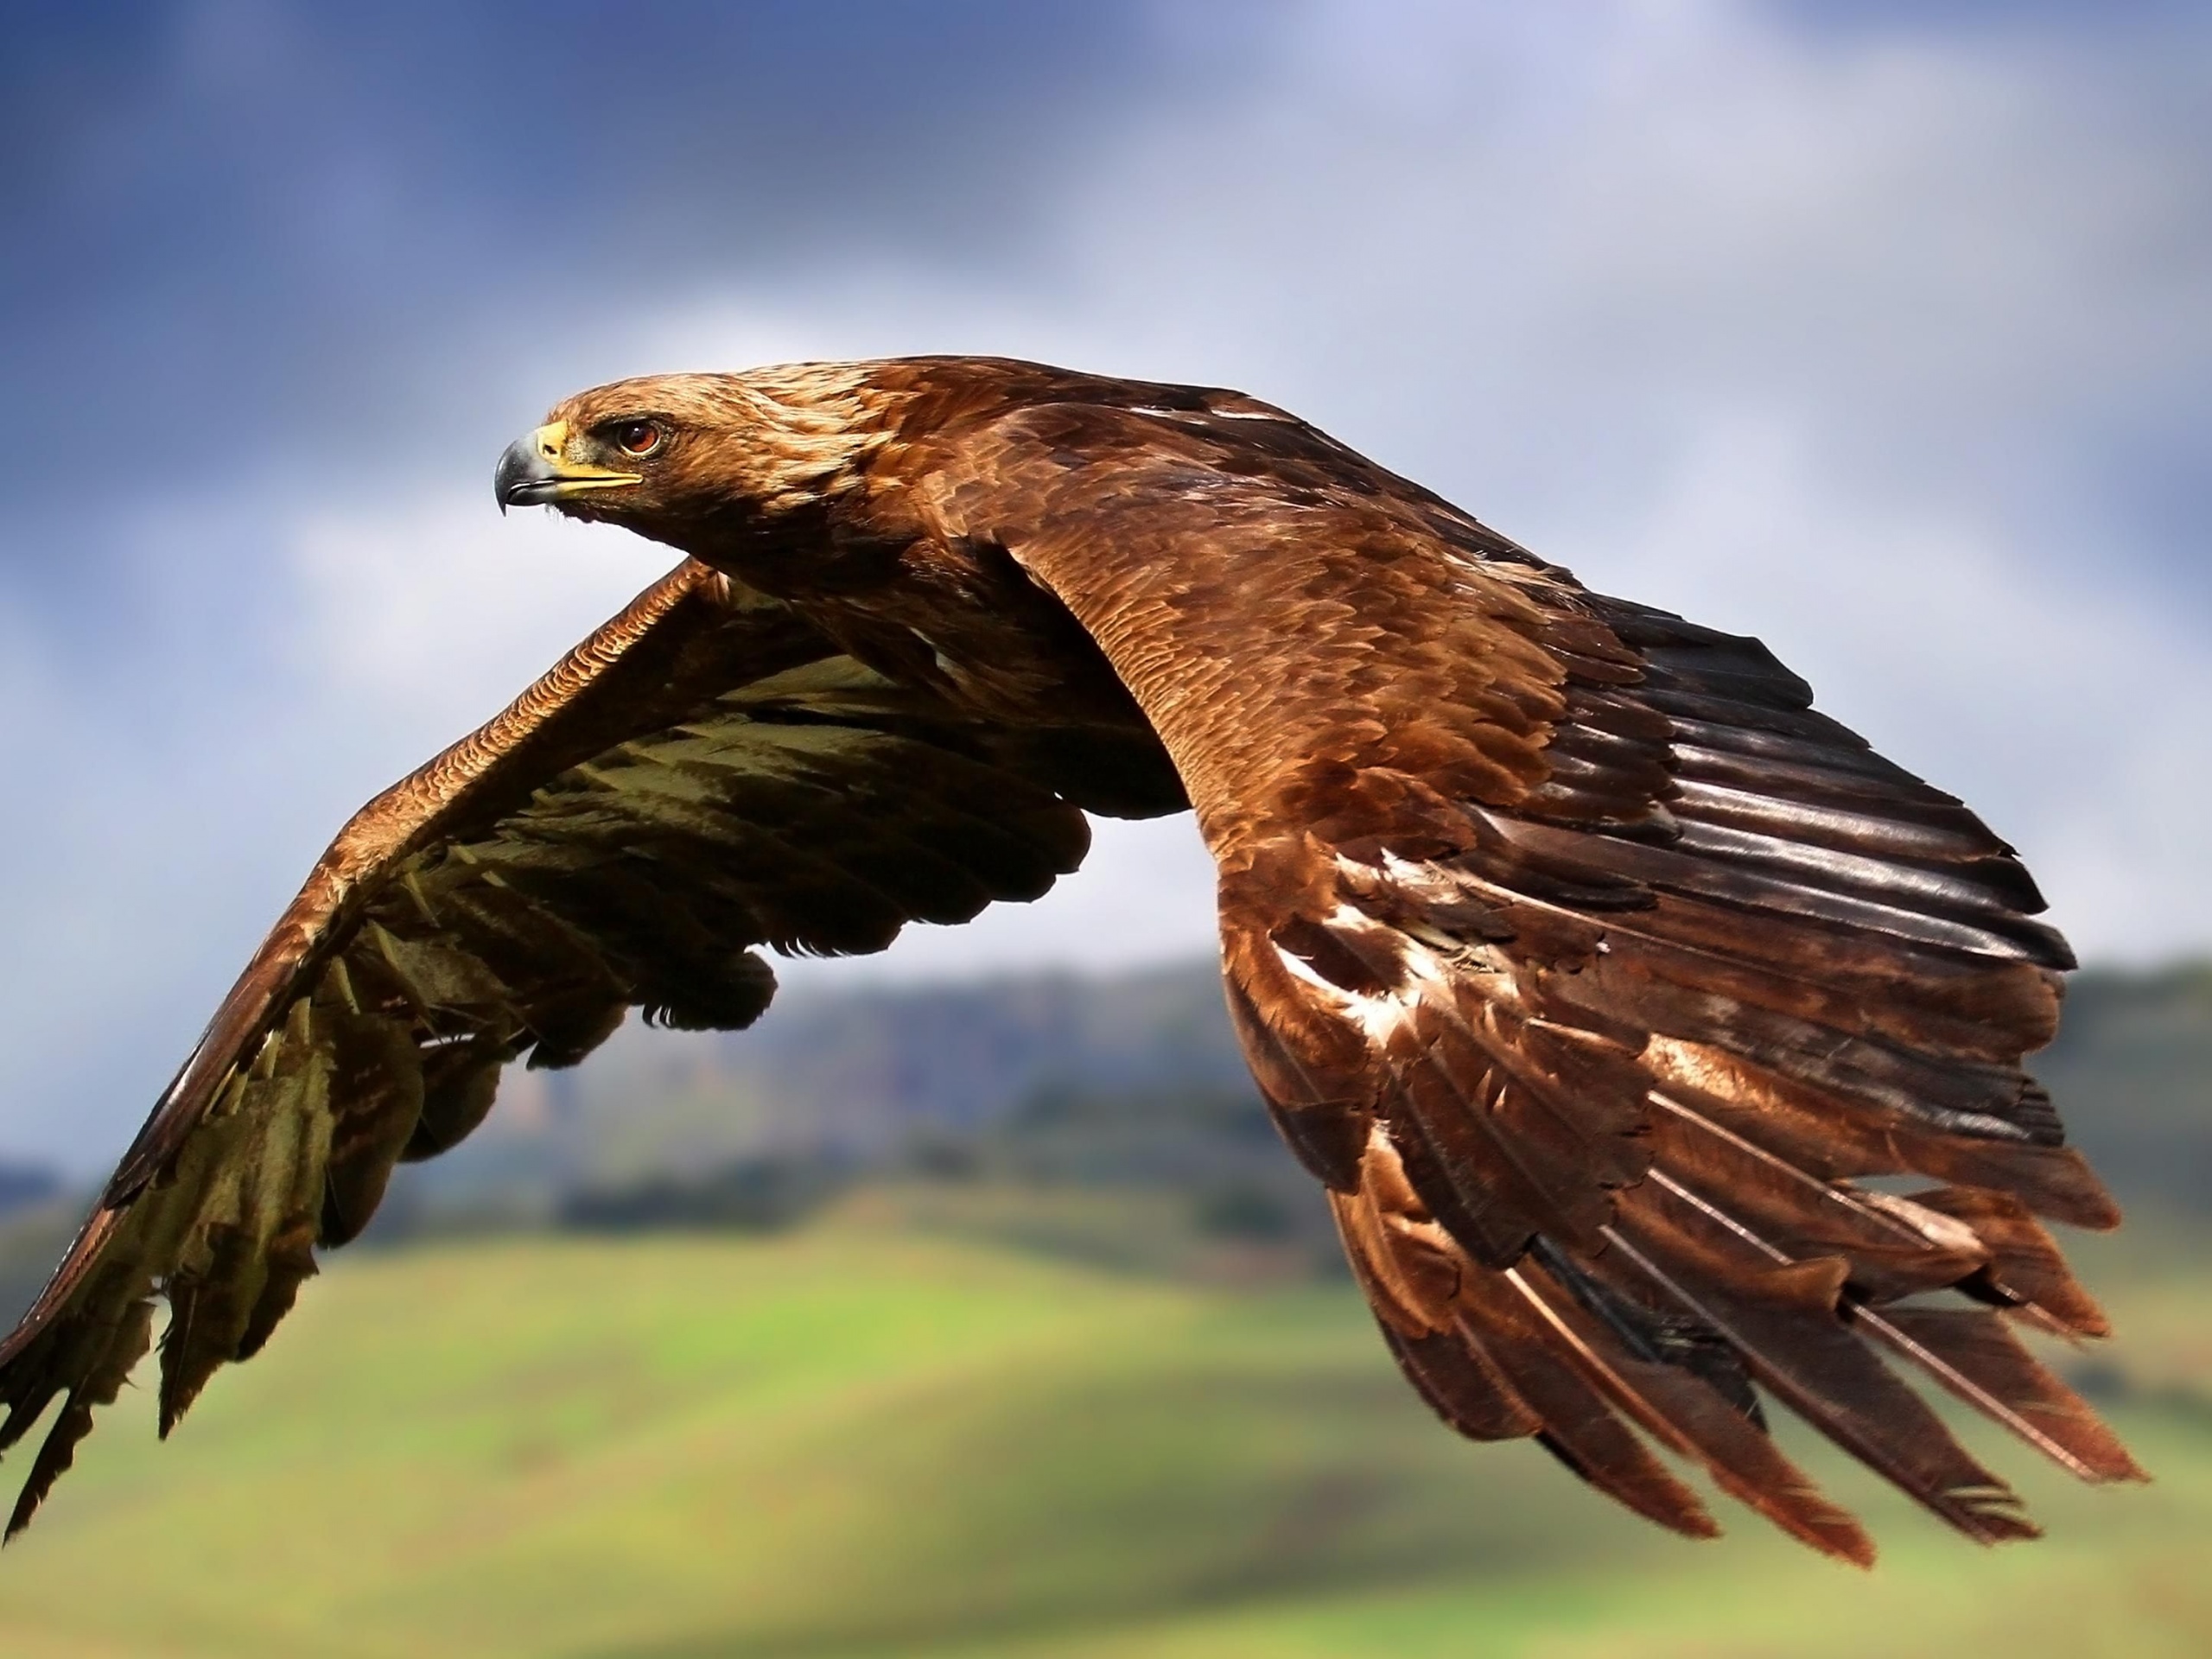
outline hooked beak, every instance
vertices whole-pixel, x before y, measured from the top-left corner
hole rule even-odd
[[[567,422],[553,422],[512,442],[502,454],[495,473],[495,494],[502,513],[510,506],[552,504],[584,492],[626,486],[640,482],[642,475],[569,461],[564,455],[569,433]]]

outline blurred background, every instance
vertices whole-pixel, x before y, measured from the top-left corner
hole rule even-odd
[[[980,351],[1246,390],[1290,407],[1603,588],[1762,637],[1884,751],[1972,801],[2025,855],[2088,963],[2044,1071],[2134,1219],[2087,1256],[2124,1337],[2065,1363],[2125,1426],[2159,1484],[2116,1495],[2026,1479],[2055,1535],[2033,1549],[1975,1553],[1814,1455],[1840,1494],[1875,1512],[1889,1555],[1870,1581],[1758,1535],[1694,1549],[1616,1516],[1529,1448],[1459,1446],[1403,1389],[1337,1268],[1319,1202],[1274,1143],[1236,1065],[1211,979],[1210,872],[1187,823],[1103,826],[1090,868],[1048,898],[852,963],[796,963],[761,1027],[728,1039],[626,1033],[580,1072],[515,1079],[478,1139],[399,1185],[372,1241],[334,1265],[266,1357],[222,1380],[165,1451],[127,1401],[0,1573],[0,1644],[25,1654],[1590,1655],[2207,1651],[2212,1633],[2212,15],[2189,3],[1270,0],[323,6],[179,3],[10,8],[0,72],[0,443],[11,456],[0,535],[0,1291],[19,1305],[246,953],[347,810],[495,707],[664,565],[646,544],[491,505],[492,462],[558,396],[617,375],[809,358]]]

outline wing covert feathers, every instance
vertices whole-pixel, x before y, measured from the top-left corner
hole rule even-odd
[[[1758,643],[1602,596],[1300,423],[1160,410],[1143,434],[1129,416],[1046,409],[1003,423],[994,462],[1055,509],[1018,525],[982,481],[948,508],[972,534],[983,524],[1087,623],[1163,735],[1218,860],[1224,977],[1231,1017],[1287,1143],[1328,1189],[1348,1255],[1398,1363],[1439,1414],[1473,1439],[1534,1434],[1586,1480],[1663,1526],[1703,1535],[1713,1520],[1656,1453],[1673,1454],[1813,1548],[1864,1563],[1872,1543],[1766,1437],[1760,1400],[1784,1404],[1967,1535],[1986,1542],[2033,1534],[2010,1489],[1968,1455],[1904,1377],[1921,1374],[2086,1480],[2140,1478],[2092,1411],[2012,1338],[2018,1324],[2078,1339],[2106,1328],[2037,1217],[2108,1228],[2118,1213],[2019,1062],[2051,1036],[2069,954],[2020,863],[1963,805],[1871,752]],[[1107,486],[1057,460],[1078,448],[1124,461]],[[1922,1176],[1909,1197],[1867,1181]]]
[[[908,920],[963,921],[994,899],[1034,898],[1081,860],[1089,832],[1080,810],[1033,781],[997,735],[864,669],[791,613],[694,563],[656,585],[489,724],[369,804],[344,830],[244,975],[148,1124],[45,1292],[0,1349],[0,1448],[15,1444],[60,1399],[9,1527],[22,1529],[152,1338],[155,1300],[169,1310],[159,1347],[159,1426],[166,1436],[219,1367],[257,1352],[315,1267],[315,1250],[347,1243],[369,1222],[396,1163],[445,1151],[483,1120],[505,1065],[573,1065],[639,1007],[652,1021],[688,1027],[742,1027],[766,1008],[775,982],[753,945],[827,954],[880,950]]]

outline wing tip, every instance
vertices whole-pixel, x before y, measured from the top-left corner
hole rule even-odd
[[[1760,1513],[1789,1535],[1827,1558],[1838,1560],[1862,1571],[1871,1572],[1878,1560],[1878,1549],[1873,1539],[1853,1514],[1819,1499],[1824,1515],[1792,1520],[1761,1509]]]

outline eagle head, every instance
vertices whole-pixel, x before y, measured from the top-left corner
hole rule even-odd
[[[867,365],[806,364],[725,374],[677,374],[621,380],[577,394],[556,405],[541,425],[505,448],[494,473],[499,507],[544,505],[571,517],[619,522],[656,539],[683,546],[702,522],[774,519],[830,500],[857,483],[861,463],[887,436],[888,396],[871,385]]]

